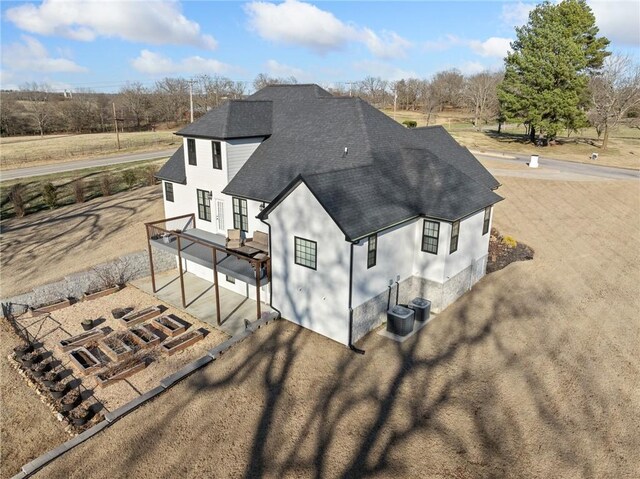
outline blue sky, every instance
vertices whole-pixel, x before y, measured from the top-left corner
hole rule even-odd
[[[46,82],[57,89],[91,88],[97,91],[115,91],[127,82],[138,81],[148,85],[165,76],[223,75],[234,80],[250,82],[260,72],[276,76],[296,76],[299,81],[324,83],[356,81],[370,75],[392,80],[404,77],[426,77],[440,70],[454,68],[466,73],[499,68],[514,36],[514,26],[525,23],[528,12],[535,3],[517,1],[316,2],[295,0],[273,3],[265,1],[225,2],[189,1],[126,1],[47,0],[43,2],[1,2],[1,82],[3,88],[15,88],[26,82]],[[624,1],[589,1],[602,33],[612,40],[611,50],[639,57],[640,0]]]

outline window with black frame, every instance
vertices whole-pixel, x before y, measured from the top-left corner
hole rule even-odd
[[[221,143],[218,141],[212,141],[212,148],[213,168],[216,169],[222,169],[222,164]]]
[[[369,235],[368,241],[367,264],[367,268],[370,268],[376,265],[377,253],[377,234]]]
[[[458,221],[457,221],[452,224],[452,226],[450,244],[450,254],[456,252],[458,247],[459,231],[460,222]]]
[[[436,221],[424,220],[423,228],[422,251],[426,252],[437,255],[438,251],[439,229],[440,223]]]
[[[295,256],[294,260],[296,264],[315,270],[317,269],[317,243],[314,241],[298,237],[294,237],[294,250]]]
[[[487,234],[489,232],[489,228],[491,215],[491,206],[485,208],[484,214],[483,231],[483,235]]]
[[[174,202],[174,197],[173,184],[165,181],[164,183],[165,187],[165,197],[166,201],[173,202]]]
[[[195,139],[187,139],[188,161],[189,165],[197,165],[196,148]]]
[[[248,200],[234,197],[232,201],[233,207],[233,219],[234,229],[239,229],[245,232],[248,232],[248,214],[247,201]]]
[[[211,221],[211,213],[210,200],[208,192],[204,190],[197,189],[198,214],[199,219],[207,221]]]

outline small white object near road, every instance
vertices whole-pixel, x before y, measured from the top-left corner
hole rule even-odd
[[[538,162],[539,156],[537,155],[531,155],[529,165],[527,165],[531,168],[538,168]]]

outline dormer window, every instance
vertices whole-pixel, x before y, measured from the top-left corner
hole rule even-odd
[[[222,164],[221,143],[218,141],[212,141],[212,148],[213,168],[216,169],[222,169]]]
[[[197,164],[196,150],[195,139],[187,139],[188,160],[188,164],[196,166]]]

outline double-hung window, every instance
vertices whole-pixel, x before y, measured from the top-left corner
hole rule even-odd
[[[170,202],[174,202],[174,197],[173,184],[169,182],[165,181],[164,183],[165,189],[165,197],[166,201]]]
[[[450,254],[456,252],[458,247],[459,231],[460,222],[458,221],[457,221],[452,224],[451,234],[450,245]]]
[[[376,265],[377,249],[377,233],[369,236],[368,240],[367,263],[367,268],[370,268]]]
[[[187,139],[187,143],[188,163],[190,165],[197,165],[196,148],[195,139]]]
[[[211,222],[211,211],[210,200],[208,192],[204,190],[197,189],[198,214],[199,219]]]
[[[218,141],[212,141],[212,150],[213,168],[216,169],[222,169],[222,162],[221,143]]]
[[[439,229],[440,223],[435,221],[424,220],[423,228],[422,251],[434,254],[438,254],[438,249]]]
[[[248,232],[248,219],[247,200],[239,198],[233,197],[232,201],[233,207],[233,219],[234,229],[239,229],[245,232]]]
[[[489,231],[490,220],[491,214],[491,206],[485,208],[484,213],[483,231],[483,235],[487,234]]]
[[[317,243],[314,241],[305,239],[298,237],[294,237],[294,247],[295,259],[294,257],[295,264],[301,265],[309,268],[315,270],[317,269]]]

